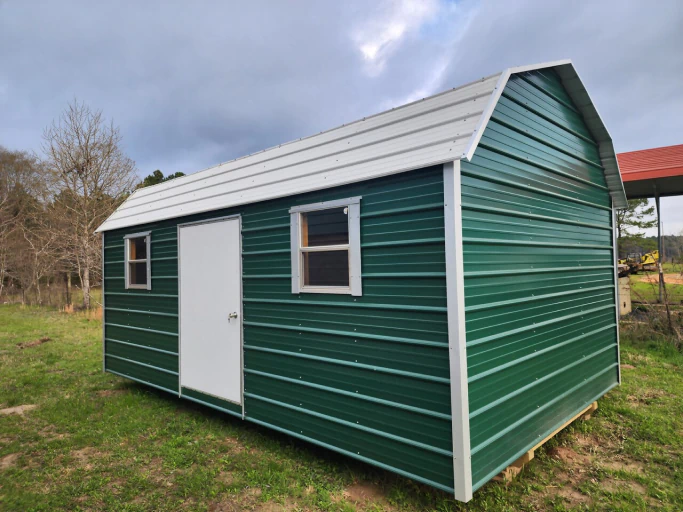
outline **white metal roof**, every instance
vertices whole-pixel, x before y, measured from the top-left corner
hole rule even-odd
[[[565,83],[568,91],[584,116],[589,128],[598,141],[610,191],[617,207],[625,207],[625,197],[611,139],[570,61],[569,60],[510,69],[448,91],[312,136],[284,144],[161,184],[137,190],[98,228],[100,232],[261,201],[365,180],[464,158],[471,159],[492,112],[511,74],[554,66]]]

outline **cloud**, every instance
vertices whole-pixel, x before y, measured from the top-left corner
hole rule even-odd
[[[115,121],[121,128],[126,149],[144,175],[154,170],[191,172],[264,148],[318,132],[485,76],[510,66],[569,57],[574,60],[621,152],[683,141],[683,97],[678,90],[683,79],[683,4],[677,0],[660,1],[656,10],[643,4],[612,0],[596,3],[568,3],[551,0],[487,1],[418,0],[321,2],[313,1],[255,3],[155,1],[90,2],[79,0],[21,2],[17,0],[0,3],[0,144],[20,149],[37,149],[43,128],[58,116],[68,101],[77,96]]]
[[[366,71],[371,75],[375,75],[381,72],[385,67],[387,60],[395,50],[407,37],[416,32],[426,23],[432,20],[440,12],[440,3],[436,0],[415,1],[411,0],[392,0],[382,2],[375,7],[374,12],[354,30],[353,39],[356,45],[366,62]]]

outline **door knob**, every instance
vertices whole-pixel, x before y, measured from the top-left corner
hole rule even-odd
[[[238,313],[237,312],[233,312],[229,314],[228,317],[229,323],[231,319],[236,319],[238,317]]]

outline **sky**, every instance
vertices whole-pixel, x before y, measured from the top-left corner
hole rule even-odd
[[[0,145],[12,149],[38,151],[43,130],[75,98],[100,111],[120,128],[125,152],[136,162],[140,177],[160,168],[165,174],[181,171],[188,174],[268,147],[322,131],[515,66],[571,58],[613,138],[617,152],[683,143],[683,1],[659,0],[656,5],[641,1],[619,0],[572,2],[549,0],[388,0],[384,1],[350,0],[304,0],[247,2],[154,0],[105,2],[82,1],[0,0]],[[683,233],[683,198],[662,199],[665,233]]]

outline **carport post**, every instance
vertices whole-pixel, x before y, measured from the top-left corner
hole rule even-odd
[[[655,200],[657,215],[658,243],[658,250],[659,256],[657,264],[658,264],[659,280],[659,303],[662,304],[663,302],[663,293],[664,281],[662,262],[663,255],[662,246],[661,218],[660,203],[660,198],[659,193],[655,184]]]

